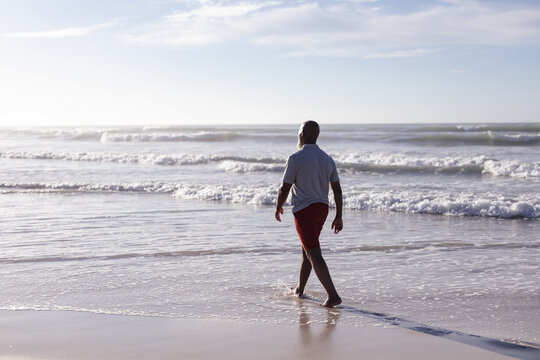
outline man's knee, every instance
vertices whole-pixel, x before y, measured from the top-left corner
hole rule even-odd
[[[305,253],[307,257],[310,261],[311,263],[316,262],[320,262],[318,261],[322,260],[322,256],[320,247],[316,247],[318,248],[307,249],[305,252]]]

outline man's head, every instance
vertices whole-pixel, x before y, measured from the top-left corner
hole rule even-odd
[[[315,144],[319,134],[320,130],[318,123],[312,120],[304,122],[301,126],[299,130],[298,139],[298,147],[300,148],[306,144]]]

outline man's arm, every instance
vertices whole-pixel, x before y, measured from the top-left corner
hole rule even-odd
[[[283,214],[283,208],[282,208],[287,199],[289,192],[291,188],[292,184],[287,183],[283,182],[281,187],[279,188],[278,192],[278,196],[276,204],[276,208],[275,217],[277,220],[281,222],[280,214]]]
[[[342,194],[342,190],[339,181],[335,182],[331,182],[331,185],[334,196],[336,213],[334,221],[332,223],[332,228],[335,234],[339,233],[343,228],[342,211],[343,203]]]

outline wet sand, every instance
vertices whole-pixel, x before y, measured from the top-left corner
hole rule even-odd
[[[379,359],[501,359],[510,358],[499,353],[397,326],[376,326],[352,327],[335,325],[329,312],[329,322],[313,324],[301,317],[297,324],[280,324],[213,319],[189,319],[99,314],[68,311],[0,311],[0,359],[255,359],[349,359],[356,358]]]

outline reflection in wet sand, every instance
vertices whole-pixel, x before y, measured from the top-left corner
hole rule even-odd
[[[317,353],[319,356],[326,353],[330,356],[332,352],[333,345],[331,340],[331,336],[336,327],[342,310],[333,308],[332,309],[321,307],[321,311],[326,311],[327,313],[326,321],[323,323],[314,323],[311,321],[309,312],[302,299],[299,299],[297,303],[298,307],[299,321],[299,333],[301,344],[301,352],[306,354]]]

